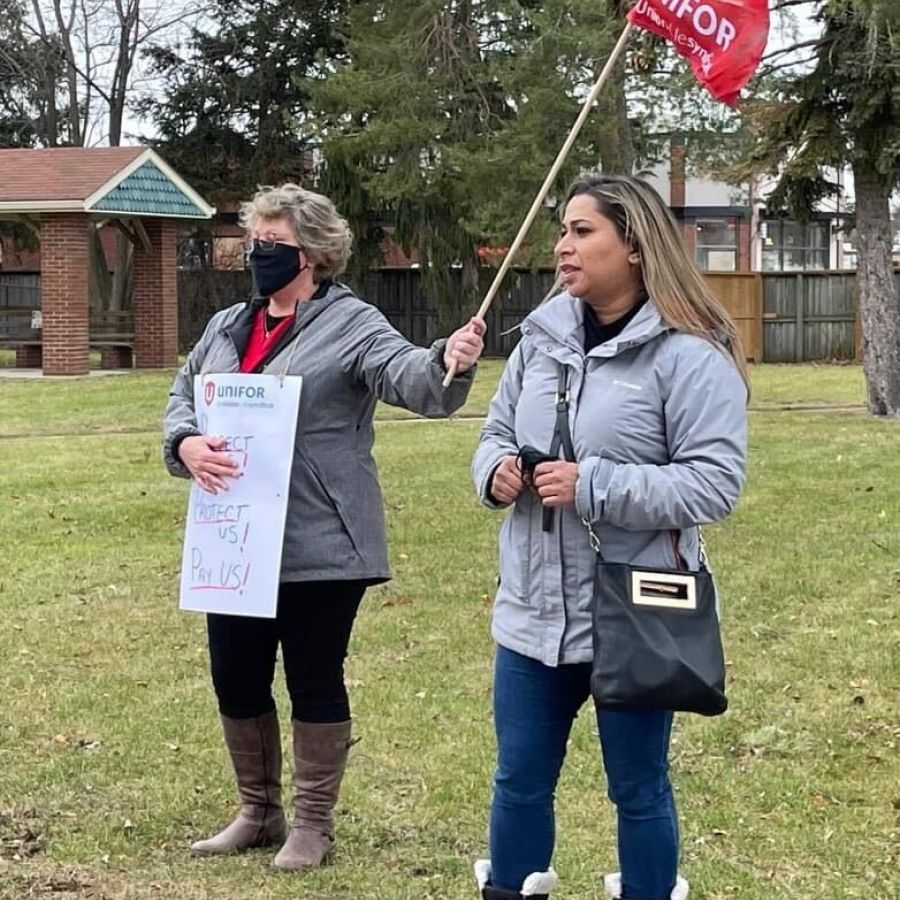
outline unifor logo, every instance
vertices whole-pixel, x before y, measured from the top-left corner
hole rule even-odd
[[[210,380],[205,383],[204,394],[205,392],[205,401],[208,406],[212,406],[216,391],[216,387],[214,382]]]

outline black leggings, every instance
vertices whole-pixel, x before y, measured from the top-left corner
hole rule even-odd
[[[364,581],[330,581],[321,582],[281,583],[276,619],[210,614],[207,619],[212,678],[221,713],[230,718],[250,718],[262,715],[276,709],[272,691],[277,651],[280,642],[293,719],[316,723],[342,722],[350,718],[349,702],[344,683],[343,665],[354,620],[366,586]]]

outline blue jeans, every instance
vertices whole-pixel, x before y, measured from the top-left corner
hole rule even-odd
[[[490,850],[493,886],[517,892],[528,874],[548,869],[554,848],[554,795],[573,721],[590,694],[590,663],[550,667],[503,647],[497,647],[494,682],[494,716],[498,750],[490,824]],[[617,809],[619,862],[623,881],[623,898],[638,900],[668,900],[676,880],[678,857],[678,825],[673,795],[668,776],[668,751],[673,713],[661,711],[614,712],[597,710],[597,721],[610,798]]]

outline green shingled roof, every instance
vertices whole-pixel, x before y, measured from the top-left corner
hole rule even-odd
[[[207,218],[206,214],[159,168],[152,161],[147,161],[129,175],[108,193],[91,206],[91,211],[158,215],[182,218]]]

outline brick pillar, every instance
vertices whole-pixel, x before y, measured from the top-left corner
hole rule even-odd
[[[83,375],[89,372],[88,324],[89,320],[89,252],[88,231],[90,224],[87,215],[74,213],[70,214],[49,214],[41,217],[40,227],[41,251],[41,276],[43,356],[43,372],[49,375]]]
[[[149,254],[140,241],[134,248],[134,305],[135,355],[137,368],[171,367],[177,365],[178,326],[177,271],[177,230],[175,221],[164,219],[142,219],[143,224],[152,246]]]

